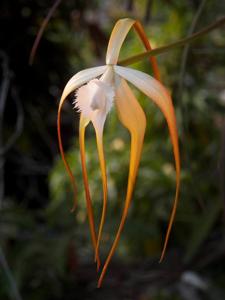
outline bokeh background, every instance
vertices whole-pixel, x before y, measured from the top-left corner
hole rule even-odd
[[[172,149],[165,120],[159,110],[140,93],[136,93],[146,113],[148,122],[143,153],[130,212],[118,247],[107,272],[103,286],[100,290],[96,289],[97,278],[87,218],[79,152],[78,135],[79,114],[72,108],[73,94],[63,108],[62,131],[66,154],[77,180],[79,205],[75,213],[70,212],[72,205],[72,189],[60,157],[57,142],[56,127],[57,107],[62,90],[68,79],[81,69],[103,64],[109,35],[116,21],[123,17],[134,17],[143,23],[153,47],[162,46],[186,36],[217,20],[225,11],[225,2],[214,0],[165,0],[61,1],[43,35],[32,66],[28,64],[30,52],[38,30],[54,1],[38,0],[1,0],[0,5],[0,228],[0,300],[95,299],[176,300],[225,299],[225,110],[224,27],[216,30],[197,40],[188,47],[176,48],[157,57],[163,81],[172,94],[177,115],[182,165],[180,202],[167,253],[163,263],[158,263],[175,191],[175,173]],[[126,188],[129,162],[129,133],[119,124],[114,108],[110,113],[105,126],[104,140],[109,182],[109,206],[100,250],[102,261],[106,258],[120,221]],[[101,182],[94,133],[90,125],[87,134],[87,165],[96,221],[99,220],[102,204]],[[144,50],[136,35],[132,32],[125,41],[120,57],[128,57]],[[151,68],[147,60],[131,66],[151,74]]]

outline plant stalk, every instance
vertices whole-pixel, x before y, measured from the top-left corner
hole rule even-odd
[[[201,30],[186,38],[181,39],[176,42],[171,43],[165,46],[159,47],[158,48],[147,51],[141,53],[119,61],[118,65],[126,66],[132,64],[149,57],[150,56],[154,56],[167,52],[172,49],[179,47],[194,41],[197,39],[213,30],[214,30],[225,25],[225,17],[221,18],[215,22],[207,26]]]

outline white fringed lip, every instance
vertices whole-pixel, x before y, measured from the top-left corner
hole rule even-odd
[[[74,102],[75,104],[75,108],[77,108],[79,112],[80,112],[84,115],[83,116],[91,120],[92,116],[95,111],[99,111],[106,114],[109,112],[113,104],[114,94],[114,90],[112,86],[108,83],[105,82],[98,79],[94,79],[90,81],[85,85],[79,88],[76,93],[76,98]]]

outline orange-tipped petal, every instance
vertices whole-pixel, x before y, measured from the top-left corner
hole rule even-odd
[[[81,157],[82,171],[85,190],[86,201],[88,217],[92,241],[93,246],[95,254],[95,260],[97,263],[97,272],[99,269],[100,265],[100,261],[99,254],[97,250],[97,242],[96,235],[94,218],[92,205],[91,200],[91,198],[89,188],[87,170],[86,166],[85,151],[85,131],[86,127],[89,123],[89,120],[84,118],[81,113],[79,131],[79,133],[80,153]]]
[[[98,287],[100,287],[102,283],[106,271],[108,266],[117,246],[127,215],[130,204],[135,182],[139,164],[140,160],[141,154],[145,131],[146,125],[146,120],[145,115],[142,109],[128,85],[125,80],[124,80],[118,76],[116,78],[116,107],[118,114],[120,120],[125,127],[129,130],[131,137],[131,143],[130,162],[128,182],[126,198],[121,220],[117,233],[109,254],[107,258],[101,273],[98,283]]]
[[[143,27],[139,21],[136,21],[134,24],[134,28],[138,34],[144,45],[147,50],[151,50],[152,48],[151,46],[148,38],[147,35],[146,35]],[[156,57],[153,56],[149,58],[149,59],[152,65],[154,75],[156,79],[160,81],[160,73],[157,62]]]
[[[77,97],[75,101],[75,106],[81,111],[83,116],[92,122],[96,133],[97,147],[99,157],[102,180],[103,190],[103,205],[98,234],[96,249],[96,256],[98,253],[99,245],[101,237],[106,214],[107,200],[107,179],[105,163],[103,145],[102,138],[103,140],[103,130],[106,117],[112,106],[113,102],[114,94],[114,90],[112,86],[113,74],[113,70],[111,66],[108,66],[106,70],[100,79],[95,79],[89,82],[87,85],[80,88],[77,93]]]
[[[172,101],[171,97],[166,89],[160,82],[156,80],[152,77],[144,73],[130,68],[126,68],[118,66],[114,67],[116,73],[129,81],[140,90],[150,98],[152,99],[154,103],[158,106],[164,115],[166,119],[168,126],[173,147],[174,156],[175,160],[176,174],[176,192],[173,206],[168,226],[163,248],[161,256],[160,261],[161,262],[165,254],[172,226],[175,216],[177,206],[178,202],[178,198],[180,185],[180,159],[177,128],[176,122],[176,118]]]
[[[61,134],[61,113],[62,107],[66,98],[71,92],[75,90],[82,85],[86,83],[92,79],[104,73],[104,72],[107,68],[107,66],[101,66],[103,67],[90,68],[77,73],[77,74],[72,77],[68,82],[65,87],[62,95],[60,101],[58,109],[57,124],[58,142],[61,155],[64,164],[72,185],[74,194],[74,203],[73,210],[75,209],[76,203],[76,198],[77,190],[75,180],[73,174],[65,156],[63,146]]]
[[[120,51],[123,43],[128,33],[132,27],[133,25],[135,30],[138,34],[146,49],[148,50],[152,49],[150,43],[140,22],[129,18],[125,18],[118,21],[115,25],[111,34],[110,39],[108,45],[106,57],[106,64],[117,64],[119,56]],[[156,79],[160,80],[160,74],[156,58],[154,57],[150,57],[149,59],[152,65],[153,69],[154,75]]]

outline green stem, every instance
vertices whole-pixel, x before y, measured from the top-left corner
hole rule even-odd
[[[155,49],[147,51],[144,52],[120,61],[119,60],[118,65],[126,66],[132,64],[149,57],[150,56],[155,56],[166,52],[174,48],[185,45],[186,44],[192,42],[202,36],[213,30],[222,26],[225,24],[225,17],[222,17],[222,18],[213,23],[209,25],[203,29],[186,38],[179,40],[176,42],[169,44],[165,46],[159,47]]]

